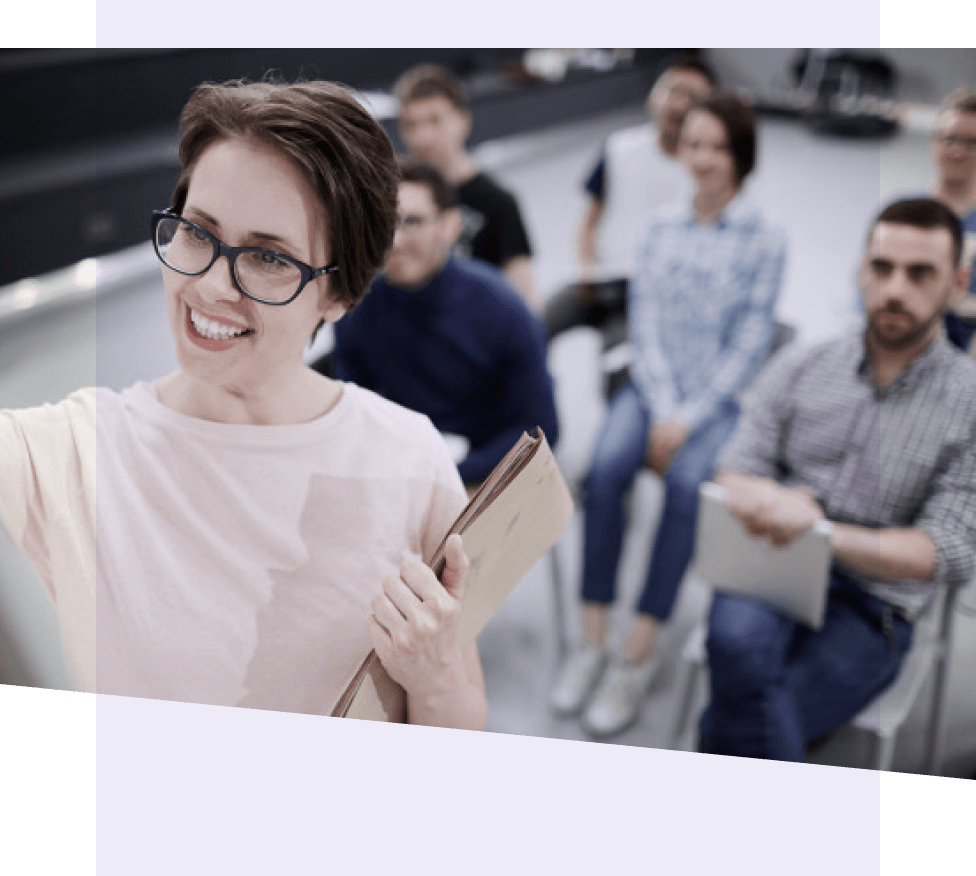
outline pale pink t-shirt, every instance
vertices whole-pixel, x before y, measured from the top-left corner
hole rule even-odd
[[[293,426],[245,426],[221,424],[184,416],[158,403],[153,386],[140,384],[120,394],[100,389],[95,394],[97,465],[95,589],[97,688],[98,692],[211,704],[328,714],[371,646],[365,626],[371,600],[404,557],[430,557],[463,505],[465,492],[445,446],[429,420],[348,383],[336,408],[315,422]],[[37,539],[53,515],[49,506],[19,512],[0,500],[3,520],[34,519],[32,527],[8,525],[38,566],[62,547]],[[71,641],[62,595],[88,586],[64,569],[42,575],[58,606],[68,651],[86,688],[84,641]],[[23,434],[20,468],[36,468],[36,459],[50,453],[43,433]],[[11,441],[0,418],[0,452]],[[63,404],[87,410],[74,396]],[[45,409],[53,417],[61,405]]]

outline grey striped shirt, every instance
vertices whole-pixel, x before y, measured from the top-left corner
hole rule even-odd
[[[740,471],[775,479],[788,486],[805,486],[813,490],[829,520],[873,528],[912,527],[928,533],[935,546],[936,570],[931,583],[875,579],[836,564],[837,569],[914,620],[925,607],[939,584],[965,584],[976,571],[976,364],[952,348],[942,335],[886,389],[877,389],[871,380],[861,331],[811,348],[786,350],[771,362],[746,394],[741,425],[719,460],[718,469]]]

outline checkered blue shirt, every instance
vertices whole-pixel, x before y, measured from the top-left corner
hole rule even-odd
[[[784,272],[786,246],[784,234],[766,223],[758,209],[739,196],[730,203],[716,225],[697,225],[690,206],[659,211],[651,219],[638,252],[637,267],[630,286],[629,315],[634,351],[633,380],[655,419],[678,419],[694,430],[738,394],[760,369],[775,329],[775,310]]]
[[[869,591],[896,606],[911,620],[919,615],[939,584],[965,584],[976,572],[976,365],[941,336],[890,385],[881,390],[871,382],[862,335],[858,332],[808,348],[788,348],[768,365],[743,398],[744,414],[736,434],[722,453],[717,468],[772,478],[788,486],[805,486],[812,490],[830,520],[872,528],[907,527],[925,531],[935,546],[936,568],[932,582],[879,580],[839,566],[839,570]]]

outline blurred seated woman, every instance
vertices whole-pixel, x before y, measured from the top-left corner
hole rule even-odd
[[[613,396],[595,443],[586,484],[582,587],[583,640],[559,672],[549,703],[559,715],[583,714],[583,728],[593,735],[606,736],[625,729],[637,719],[642,698],[659,664],[655,646],[659,628],[669,617],[693,551],[700,484],[710,477],[717,456],[736,428],[739,415],[737,394],[757,372],[768,351],[775,327],[775,311],[785,263],[785,240],[739,192],[755,161],[755,111],[734,93],[717,90],[697,102],[687,113],[679,136],[678,157],[693,177],[692,203],[660,210],[650,221],[639,250],[628,302],[634,355],[632,381]],[[664,505],[635,619],[619,653],[611,658],[607,649],[609,610],[615,598],[616,580],[625,527],[624,498],[640,469],[647,464],[664,479]]]
[[[303,364],[303,348],[322,321],[335,322],[359,302],[392,243],[396,223],[398,169],[386,134],[348,91],[326,82],[262,83],[199,86],[181,117],[181,174],[168,209],[153,214],[154,243],[160,260],[179,370],[152,384],[138,384],[124,392],[82,389],[58,405],[0,413],[0,519],[36,567],[58,610],[67,652],[83,688],[103,693],[328,715],[371,647],[406,692],[409,722],[481,729],[487,714],[484,685],[476,647],[459,647],[457,618],[468,564],[458,537],[450,539],[443,587],[425,564],[465,502],[465,493],[446,447],[428,420],[356,387],[322,377]]]

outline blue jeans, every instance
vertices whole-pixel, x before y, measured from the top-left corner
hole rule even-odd
[[[644,463],[652,418],[634,386],[629,384],[623,387],[612,399],[595,445],[586,485],[582,588],[582,597],[585,602],[607,605],[614,601],[617,573],[625,529],[624,497]],[[716,458],[735,430],[740,408],[731,402],[722,412],[692,433],[676,455],[664,479],[664,504],[646,579],[637,610],[664,622],[669,617],[693,551],[698,509],[698,487],[711,476]]]
[[[802,762],[806,743],[850,721],[895,679],[912,640],[913,627],[887,604],[836,573],[831,578],[825,621],[820,631],[811,630],[763,603],[730,594],[715,593],[711,609],[707,644],[711,681],[711,700],[700,724],[700,749],[710,753]]]

